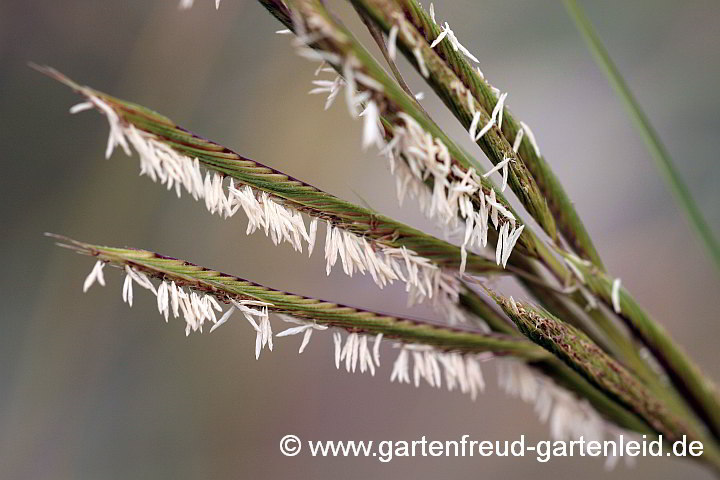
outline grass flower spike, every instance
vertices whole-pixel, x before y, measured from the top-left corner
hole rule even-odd
[[[318,64],[308,71],[309,94],[322,96],[322,109],[341,101],[356,125],[361,149],[387,160],[399,203],[409,200],[444,232],[444,240],[366,207],[343,200],[310,184],[187,130],[162,114],[77,83],[49,67],[35,67],[83,97],[69,112],[98,111],[110,125],[104,157],[110,158],[117,149],[140,160],[140,173],[178,196],[190,195],[213,215],[229,219],[240,213],[247,218],[246,235],[261,232],[276,245],[288,244],[299,253],[323,252],[327,276],[336,268],[348,276],[366,275],[381,289],[396,282],[404,285],[409,305],[426,301],[435,309],[424,318],[381,312],[287,292],[147,250],[101,246],[52,235],[60,244],[96,260],[82,285],[83,292],[112,283],[107,266],[122,274],[121,300],[131,306],[149,291],[164,322],[181,321],[187,334],[213,332],[237,318],[255,339],[254,357],[290,345],[302,355],[315,335],[331,339],[333,351],[327,355],[337,369],[380,377],[385,369],[390,382],[458,391],[475,400],[485,388],[487,367],[496,366],[499,387],[531,405],[554,439],[603,441],[624,436],[702,442],[704,449],[698,460],[720,471],[720,396],[716,387],[627,290],[618,276],[609,273],[563,186],[541,154],[534,132],[508,109],[509,93],[491,85],[477,65],[481,62],[446,21],[439,23],[432,3],[428,12],[414,0],[349,0],[388,64],[383,66],[321,0],[259,0],[283,25],[281,33],[298,55]],[[420,104],[426,94],[412,92],[395,60],[401,53],[441,100],[471,138],[473,151],[462,149]],[[521,291],[506,296],[494,278],[501,275],[516,281]],[[190,8],[194,1],[181,0],[180,8]],[[482,154],[489,160],[489,169],[476,157]],[[620,457],[610,456],[606,465],[613,466]],[[383,358],[392,353],[392,366]]]

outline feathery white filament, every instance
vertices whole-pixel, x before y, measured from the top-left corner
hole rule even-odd
[[[465,220],[462,254],[464,259],[466,249],[473,246],[483,247],[487,245],[488,219],[492,220],[494,227],[498,227],[501,215],[512,226],[507,235],[514,241],[505,244],[499,242],[497,248],[498,264],[509,257],[513,247],[522,232],[523,226],[516,227],[514,215],[497,200],[493,189],[489,196],[481,192],[481,178],[471,169],[464,171],[452,165],[450,154],[443,143],[428,133],[411,117],[403,113],[399,113],[402,124],[395,127],[393,132],[394,137],[381,152],[389,158],[392,171],[396,178],[398,199],[401,203],[406,195],[417,198],[423,212],[430,218],[442,222],[444,227],[457,227],[457,214]],[[431,194],[427,194],[427,188],[424,183],[428,177],[433,177],[433,189]],[[480,208],[476,210],[472,200],[473,196],[479,196],[481,200]],[[499,165],[500,169],[507,168],[509,161]],[[406,162],[396,162],[401,155]],[[507,172],[503,171],[503,178],[507,178]]]
[[[334,332],[335,360],[336,368],[340,368],[341,362],[345,361],[345,368],[347,372],[355,372],[358,365],[361,373],[368,371],[374,376],[377,367],[379,367],[379,355],[374,355],[369,348],[367,335],[355,333],[348,334],[344,345],[342,345],[342,337],[340,332]],[[376,346],[378,341],[378,337],[376,337]]]
[[[431,75],[426,65],[420,48],[416,46],[412,51],[418,65],[421,75],[425,78],[427,78]]]
[[[612,301],[613,309],[615,313],[620,314],[621,312],[620,295],[621,282],[620,278],[616,278],[612,284],[612,288],[611,297]]]
[[[302,251],[303,239],[312,248],[311,238],[308,233],[300,213],[277,202],[266,193],[257,191],[246,185],[236,187],[231,178],[226,187],[224,176],[216,172],[206,171],[204,178],[200,168],[200,162],[174,150],[151,135],[121,122],[114,110],[106,103],[95,97],[89,97],[92,104],[105,114],[110,125],[110,135],[107,156],[111,154],[114,147],[118,145],[122,146],[126,153],[130,154],[128,144],[133,146],[140,158],[141,175],[146,175],[156,182],[166,185],[169,190],[174,189],[179,198],[183,189],[189,193],[197,200],[203,200],[209,212],[231,218],[241,207],[248,218],[247,234],[262,229],[273,241],[276,245],[284,241],[290,243],[295,250]]]
[[[475,112],[469,131],[471,137],[476,142],[480,140],[485,134],[491,130],[493,126],[497,124],[499,129],[501,128],[502,122],[502,118],[504,107],[504,102],[507,96],[507,93],[503,93],[499,97],[497,102],[492,112],[490,119],[477,134],[474,134],[480,117],[480,112]]]
[[[484,390],[485,384],[479,364],[481,356],[469,354],[462,355],[456,352],[443,352],[427,345],[405,344],[394,344],[400,351],[394,363],[390,380],[408,384],[413,383],[417,388],[423,380],[433,388],[441,388],[443,379],[444,378],[446,388],[451,391],[458,387],[462,393],[470,394],[472,399],[476,399],[478,393]],[[411,379],[411,357],[412,359],[412,382]]]
[[[240,311],[251,324],[257,332],[256,347],[256,359],[259,355],[260,349],[267,344],[272,351],[272,335],[268,315],[268,308],[271,304],[256,300],[242,300],[228,299],[232,305],[218,320],[217,312],[222,312],[222,308],[214,296],[185,289],[179,286],[173,281],[162,280],[156,289],[145,273],[127,265],[123,268],[126,274],[122,293],[123,301],[132,307],[133,301],[133,282],[150,291],[156,296],[158,312],[168,321],[171,313],[174,318],[178,318],[182,315],[186,325],[185,331],[187,336],[194,331],[202,332],[204,323],[212,323],[211,332],[228,320],[232,313],[236,310]],[[105,285],[102,273],[103,261],[98,261],[85,282],[87,284],[89,278],[97,279],[98,283]]]
[[[502,124],[504,108],[504,104],[508,94],[506,91],[505,93],[501,94],[493,110],[492,115],[493,119],[497,118],[497,124],[499,129],[502,129]]]
[[[280,314],[278,315],[283,321],[298,325],[297,327],[292,327],[277,334],[276,337],[280,337],[303,334],[303,338],[298,353],[303,353],[310,340],[313,330],[327,330],[327,326],[304,320],[287,315]]]
[[[366,239],[331,225],[327,224],[325,247],[326,269],[327,275],[339,259],[345,274],[352,276],[356,271],[362,274],[368,272],[380,288],[399,280],[405,283],[409,304],[420,303],[426,298],[430,299],[434,308],[445,315],[450,323],[455,323],[464,320],[464,315],[457,305],[460,286],[458,279],[445,272],[429,260],[404,247],[398,248],[377,244],[373,247]]]
[[[512,148],[515,153],[518,153],[524,134],[524,129],[520,128],[516,134],[516,136]]]
[[[325,80],[315,80],[312,82],[315,87],[309,91],[309,94],[322,94],[326,93],[328,94],[325,105],[325,110],[329,109],[334,102],[341,90],[341,88],[344,84],[344,80],[339,76],[336,77],[333,81]]]
[[[373,101],[369,101],[364,111],[359,115],[365,118],[364,119],[362,146],[364,150],[371,145],[375,145],[376,147],[381,149],[385,144],[382,132],[382,125],[380,122],[379,110],[377,104]]]
[[[391,28],[388,35],[388,54],[391,59],[394,60],[396,59],[397,51],[397,44],[396,46],[397,35],[399,31],[399,28],[397,24],[394,24]]]
[[[476,63],[479,63],[479,61],[475,56],[470,53],[468,49],[463,46],[459,41],[453,31],[449,26],[446,21],[443,26],[441,26],[442,31],[435,40],[431,43],[430,47],[433,48],[439,44],[443,39],[447,38],[451,45],[454,51],[459,51],[467,57]],[[435,22],[433,17],[434,24]]]
[[[94,266],[90,273],[86,278],[83,285],[83,292],[87,292],[90,287],[97,281],[101,286],[105,286],[105,282],[103,273],[103,269],[105,265],[105,262],[98,260]]]
[[[537,157],[541,156],[539,148],[534,135],[529,126],[525,122],[519,121],[521,127],[531,144],[534,150]]]
[[[549,424],[552,438],[558,440],[572,440],[583,436],[586,441],[594,440],[601,441],[607,437],[615,434],[613,428],[584,400],[579,399],[550,380],[534,373],[524,362],[513,359],[497,358],[498,374],[498,383],[502,389],[512,396],[516,396],[529,403],[534,403],[534,408],[541,421]]]
[[[510,157],[506,157],[501,161],[496,164],[492,169],[483,174],[483,178],[487,178],[494,173],[500,171],[502,172],[502,184],[501,191],[504,191],[507,185],[508,171],[508,163],[514,160]]]

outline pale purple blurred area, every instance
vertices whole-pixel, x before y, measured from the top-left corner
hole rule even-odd
[[[0,1],[0,132],[1,158],[2,332],[0,336],[0,479],[381,478],[527,478],[528,474],[563,479],[606,477],[602,460],[575,458],[540,464],[533,458],[404,458],[384,464],[373,458],[313,458],[306,451],[291,459],[280,455],[277,442],[287,433],[314,440],[455,440],[468,433],[474,439],[512,440],[524,432],[533,442],[549,438],[529,406],[498,392],[493,364],[486,364],[487,391],[475,402],[459,394],[389,383],[394,351],[385,347],[377,377],[335,371],[330,335],[316,334],[306,352],[298,358],[299,337],[277,339],[276,350],[253,360],[254,332],[240,317],[211,335],[185,337],[180,321],[166,325],[155,310],[153,297],[140,293],[132,311],[120,301],[121,275],[107,270],[108,287],[81,294],[81,284],[93,261],[57,248],[41,234],[47,230],[92,242],[152,249],[295,292],[399,313],[406,312],[401,287],[378,291],[368,277],[347,278],[339,271],[325,278],[321,249],[309,260],[286,245],[275,248],[261,233],[246,238],[244,217],[221,220],[187,197],[181,200],[138,174],[137,161],[117,152],[108,162],[102,158],[107,131],[105,119],[92,112],[71,117],[66,110],[78,100],[71,92],[26,67],[26,61],[52,65],[82,83],[153,108],[198,133],[352,201],[367,201],[372,207],[423,228],[429,227],[410,203],[400,209],[383,159],[359,149],[361,124],[350,120],[342,102],[323,113],[323,99],[306,95],[316,65],[297,57],[277,29],[283,28],[254,1],[224,0],[218,13],[211,0],[198,0],[191,11],[178,11],[176,0]],[[505,92],[513,112],[532,126],[541,148],[577,206],[607,265],[717,382],[720,297],[719,278],[682,215],[622,107],[591,58],[560,2],[436,1],[439,20],[448,20],[463,44],[476,54],[487,77]],[[668,147],[706,217],[717,233],[720,222],[720,113],[719,3],[712,1],[647,1],[586,3],[589,15]],[[613,478],[710,478],[709,472],[688,461],[647,458],[632,470],[620,465]],[[426,108],[481,159],[482,155],[426,86]],[[363,38],[367,38],[344,2],[329,2]],[[409,83],[417,87],[420,79],[412,72]]]

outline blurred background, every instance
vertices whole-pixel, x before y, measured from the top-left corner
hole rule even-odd
[[[244,216],[222,221],[188,197],[177,198],[138,173],[137,162],[118,151],[109,162],[103,159],[108,124],[95,112],[70,117],[68,108],[79,100],[70,91],[26,67],[26,61],[52,65],[80,82],[153,108],[198,133],[349,200],[368,202],[374,209],[431,230],[411,204],[400,209],[383,159],[359,150],[361,124],[349,119],[342,101],[323,113],[324,98],[307,95],[316,65],[295,56],[287,37],[272,33],[281,27],[258,3],[247,0],[223,0],[219,13],[211,0],[197,0],[193,10],[179,11],[176,0],[97,1],[1,0],[0,5],[0,133],[1,155],[0,250],[3,256],[0,349],[0,477],[10,479],[305,478],[525,478],[529,473],[565,479],[605,477],[602,459],[556,459],[541,465],[532,458],[398,458],[386,464],[371,458],[314,458],[305,452],[291,459],[279,455],[278,442],[285,433],[313,440],[455,440],[468,433],[474,439],[513,440],[523,433],[533,442],[549,438],[548,429],[537,420],[530,406],[497,391],[494,366],[486,364],[487,391],[476,402],[456,393],[389,383],[393,352],[386,347],[377,377],[335,371],[331,335],[316,334],[305,353],[297,357],[299,337],[277,339],[275,351],[253,360],[254,333],[240,317],[213,334],[185,337],[182,321],[165,324],[155,310],[153,297],[139,292],[132,311],[120,299],[122,275],[107,270],[108,287],[81,292],[82,281],[94,262],[56,247],[41,234],[46,230],[101,244],[147,248],[295,292],[398,313],[407,312],[401,287],[378,291],[368,277],[346,278],[339,269],[326,278],[320,251],[311,258],[295,254],[287,244],[277,248],[260,233],[246,238]],[[462,42],[478,57],[488,80],[506,92],[513,112],[532,126],[542,150],[574,200],[607,265],[717,382],[720,297],[718,276],[675,203],[624,110],[593,61],[559,2],[436,1],[437,19],[449,22]],[[720,37],[717,33],[720,5],[713,1],[624,1],[584,2],[592,21],[667,145],[710,224],[720,226],[720,115]],[[648,458],[614,470],[614,478],[711,478],[708,472],[690,461]],[[458,139],[465,142],[466,134],[426,88],[426,108]],[[368,38],[343,1],[329,3],[362,38]],[[411,85],[421,85],[415,73],[408,74]]]

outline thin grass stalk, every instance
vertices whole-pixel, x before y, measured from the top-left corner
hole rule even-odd
[[[595,60],[618,95],[632,118],[633,122],[643,138],[657,168],[661,171],[677,202],[685,213],[691,225],[701,240],[716,267],[720,270],[720,245],[711,227],[706,221],[694,200],[690,190],[681,177],[670,154],[662,142],[647,116],[628,86],[581,7],[575,0],[565,0],[564,3],[569,14],[585,40]]]

